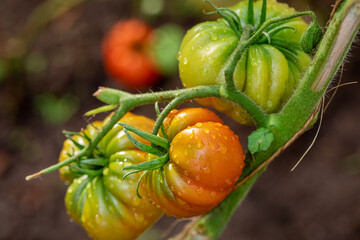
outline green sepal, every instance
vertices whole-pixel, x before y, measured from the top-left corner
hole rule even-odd
[[[204,13],[208,15],[217,13],[227,22],[237,35],[240,39],[241,35],[241,24],[240,19],[235,12],[229,9],[225,8],[219,8],[209,0],[204,0],[204,2],[206,2],[210,4],[215,10],[215,12],[206,13]]]
[[[261,12],[260,21],[259,28],[266,20],[267,4],[267,1],[265,0],[263,0],[262,8]]]
[[[141,199],[143,199],[141,195],[139,193],[139,187],[143,177],[144,177],[147,172],[148,171],[144,171],[138,180],[136,188],[136,192],[137,196]]]
[[[66,136],[66,138],[70,140],[72,143],[73,141],[73,143],[77,148],[81,150],[84,149],[85,146],[82,145],[76,141],[71,137],[70,136]]]
[[[302,48],[305,53],[310,54],[315,54],[317,47],[321,40],[323,35],[322,29],[321,28],[317,22],[318,21],[313,21],[308,27],[305,31],[301,37],[300,42]]]
[[[159,156],[163,155],[164,153],[153,147],[145,144],[138,141],[133,137],[131,135],[126,129],[125,127],[124,130],[124,131],[131,143],[132,143],[139,149],[145,152],[153,154]]]
[[[149,141],[154,144],[159,146],[165,149],[165,150],[169,149],[170,146],[169,141],[163,138],[147,132],[141,130],[124,123],[117,123],[120,125],[124,127],[124,129],[132,132]]]
[[[247,24],[254,26],[254,9],[253,0],[249,0],[248,5],[248,9]]]
[[[101,174],[103,170],[104,169],[95,170],[85,169],[80,167],[76,165],[72,165],[71,164],[70,169],[73,173],[77,173],[84,174],[91,176],[96,176]]]
[[[108,162],[109,161],[103,158],[93,158],[91,159],[86,159],[80,160],[80,164],[94,166],[105,166]]]
[[[248,150],[249,150],[251,154],[255,154],[255,153],[268,150],[272,143],[274,139],[274,135],[271,133],[269,129],[264,128],[260,128],[255,131],[251,133],[248,137]]]
[[[159,168],[163,166],[169,159],[169,155],[168,153],[160,157],[150,161],[148,161],[135,165],[128,166],[123,168],[123,170],[134,170],[141,171],[150,170],[154,170]],[[127,174],[122,177],[125,178],[128,174]],[[135,172],[132,172],[129,174],[133,173]]]
[[[118,107],[118,105],[112,104],[108,105],[106,105],[89,111],[84,114],[85,117],[87,117],[96,115],[100,113],[111,111]]]

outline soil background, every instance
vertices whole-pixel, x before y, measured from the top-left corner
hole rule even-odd
[[[55,163],[64,140],[62,129],[77,131],[86,125],[89,120],[82,117],[82,113],[102,105],[92,95],[100,85],[127,90],[108,77],[103,69],[100,48],[102,38],[111,25],[119,20],[134,17],[142,17],[155,27],[167,22],[175,22],[187,29],[202,20],[201,13],[175,12],[169,6],[163,14],[156,17],[142,16],[134,1],[118,0],[89,0],[61,15],[42,28],[33,38],[26,51],[22,49],[20,62],[0,84],[0,240],[58,240],[62,239],[81,240],[88,239],[86,232],[67,217],[63,201],[66,187],[55,172],[26,183],[25,176]],[[259,240],[263,239],[324,240],[356,240],[360,238],[360,83],[339,88],[337,93],[325,114],[319,135],[313,147],[294,172],[290,170],[310,145],[315,135],[318,124],[307,132],[274,161],[259,180],[235,214],[220,239]],[[17,44],[14,37],[28,22],[27,17],[43,0],[0,0],[0,58],[5,56],[6,46]],[[70,116],[59,121],[49,119],[41,112],[40,97],[50,95],[57,99],[67,95],[71,103],[64,112]],[[291,0],[290,4],[300,10],[314,9],[324,27],[329,16],[333,2],[329,0],[309,1]],[[360,81],[360,50],[355,43],[344,65],[342,82]],[[168,238],[162,235],[175,219],[163,217],[142,239]],[[177,72],[173,77],[166,78],[152,90],[181,88]],[[242,142],[246,145],[246,136],[253,130],[238,125],[225,116],[226,121],[237,134],[241,135]],[[136,108],[135,112],[154,118],[153,106]],[[186,220],[178,223],[172,232],[180,231]],[[332,95],[328,92],[327,101]]]

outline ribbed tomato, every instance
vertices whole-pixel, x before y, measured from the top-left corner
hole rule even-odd
[[[164,123],[165,129],[170,141],[169,160],[166,164],[157,170],[149,171],[145,174],[143,185],[148,191],[149,198],[159,207],[165,211],[168,215],[175,216],[179,218],[197,216],[210,210],[221,202],[233,189],[235,183],[241,174],[244,164],[244,156],[241,145],[237,137],[222,121],[216,114],[206,109],[200,108],[188,108],[177,111],[173,110],[165,120]],[[147,160],[155,159],[154,155],[149,154]]]
[[[311,62],[311,58],[303,52],[300,46],[300,39],[308,25],[300,18],[295,18],[284,22],[276,24],[266,30],[263,36],[244,53],[237,64],[234,75],[234,81],[237,89],[245,93],[267,113],[278,112],[288,100]],[[189,30],[183,39],[179,54],[179,69],[182,82],[185,88],[203,85],[223,85],[225,81],[220,72],[239,42],[239,34],[223,19],[200,23]],[[204,98],[196,101],[206,106],[212,107],[228,115],[241,124],[252,125],[252,119],[241,107],[231,102],[216,98]],[[267,12],[266,19],[288,16],[296,12],[286,4],[271,0],[267,4]],[[247,23],[248,9],[248,1],[243,1],[231,8],[239,17],[243,29]],[[262,1],[256,1],[254,5],[254,30],[259,26]]]
[[[121,125],[115,125],[106,135],[89,158],[80,159],[78,163],[74,163],[60,169],[60,175],[62,179],[70,184],[67,191],[65,199],[65,205],[70,216],[78,223],[84,227],[91,238],[101,240],[121,240],[134,239],[153,224],[163,213],[163,212],[151,204],[147,198],[141,199],[136,195],[136,188],[139,178],[139,174],[133,174],[124,179],[121,178],[129,171],[123,171],[122,168],[140,163],[145,161],[146,153],[137,149],[128,139]],[[89,142],[108,120],[104,120],[104,122],[97,121],[89,124],[85,130],[72,138],[65,141],[60,156],[59,161],[63,161],[77,153],[83,146],[87,146]],[[130,124],[144,131],[150,132],[155,122],[145,117],[128,113],[119,121]],[[133,136],[144,143],[147,143],[137,136]],[[142,193],[144,189],[138,189]]]

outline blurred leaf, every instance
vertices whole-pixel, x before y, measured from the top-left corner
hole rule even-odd
[[[65,123],[71,118],[78,108],[79,102],[78,98],[73,95],[67,94],[60,98],[56,98],[53,94],[49,93],[46,93],[36,96],[34,104],[39,111],[42,117],[46,123],[54,125],[60,125]]]
[[[5,78],[8,74],[8,65],[6,60],[0,59],[0,85],[4,80]]]
[[[182,39],[184,35],[184,30],[179,26],[175,24],[166,24],[161,26],[155,30],[155,37],[153,49],[155,58],[158,65],[161,71],[164,75],[168,76],[172,74],[177,71],[178,65],[177,55],[181,44]]]
[[[164,1],[166,0],[141,0],[140,4],[140,8],[141,12],[147,15],[159,15],[163,9],[164,7]]]
[[[26,57],[25,62],[25,67],[28,72],[33,73],[40,73],[46,70],[47,66],[47,61],[45,57],[39,52],[32,52]]]

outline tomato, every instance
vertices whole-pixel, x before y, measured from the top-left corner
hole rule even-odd
[[[153,36],[153,29],[145,23],[137,19],[131,19],[116,23],[109,31],[103,41],[102,49],[104,64],[109,75],[125,85],[132,88],[143,89],[151,86],[158,82],[160,74],[157,66],[151,55],[150,47]]]
[[[276,25],[269,31],[283,27],[291,27],[297,30],[286,28],[272,35],[270,44],[264,35],[243,54],[236,67],[234,75],[234,82],[238,90],[242,91],[261,107],[266,113],[278,112],[291,96],[310,63],[311,58],[301,50],[300,41],[302,34],[307,29],[307,24],[299,17]],[[185,88],[201,85],[223,85],[225,81],[220,72],[239,42],[239,37],[223,18],[218,20],[200,23],[188,31],[182,42],[178,56],[180,77]],[[212,107],[228,115],[241,124],[253,125],[252,120],[243,109],[234,103],[216,98],[204,98],[196,101],[206,106]],[[268,1],[267,8],[267,19],[275,17],[287,16],[295,13],[294,9],[285,4],[274,1]],[[246,25],[248,2],[244,1],[230,8],[235,11],[241,20],[242,28]],[[254,2],[255,18],[254,29],[259,25],[262,1]]]
[[[158,169],[146,173],[142,186],[147,189],[149,198],[169,215],[180,218],[196,216],[207,212],[220,203],[233,189],[235,183],[241,174],[244,164],[244,156],[241,145],[237,136],[230,130],[228,126],[222,124],[222,120],[219,117],[209,110],[201,108],[186,108],[178,111],[174,109],[164,121],[165,130],[171,142],[169,152],[169,160],[165,165]],[[154,155],[148,154],[147,160],[155,159]]]
[[[76,165],[75,163],[60,169],[60,175],[62,179],[70,184],[67,190],[65,200],[65,204],[69,215],[78,223],[83,226],[92,239],[107,240],[113,239],[119,240],[134,239],[154,223],[163,213],[163,212],[151,204],[147,198],[141,199],[136,195],[136,188],[140,173],[130,175],[124,179],[121,178],[129,171],[122,171],[122,168],[144,162],[146,158],[146,153],[137,149],[128,139],[124,132],[123,127],[117,124],[107,133],[91,156],[85,159],[81,159],[82,163],[94,159],[100,159],[105,160],[103,164],[86,166],[84,163],[85,171],[96,171],[99,173],[94,174],[78,172],[71,170]],[[108,120],[109,118],[102,122],[98,121],[88,125],[81,136],[74,136],[73,140],[77,142],[76,145],[71,139],[66,140],[60,155],[59,161],[63,161],[75,154],[80,150],[81,146],[85,146],[90,143],[87,139],[92,139],[98,131]],[[154,122],[145,117],[128,113],[119,121],[130,124],[144,131],[151,132]],[[144,140],[134,135],[137,140],[146,143]],[[139,189],[140,194],[144,195],[144,189]]]

